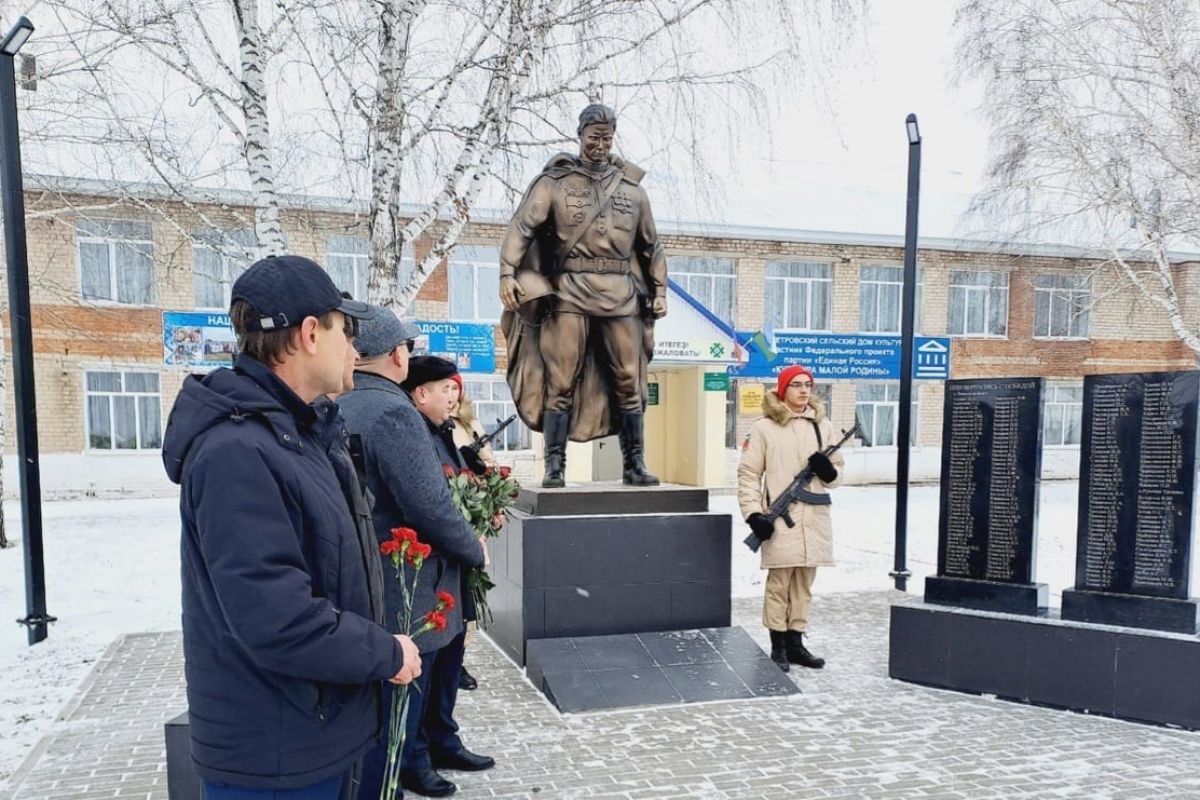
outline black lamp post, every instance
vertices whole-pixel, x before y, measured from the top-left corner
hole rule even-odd
[[[26,616],[17,622],[27,626],[29,645],[46,639],[48,623],[55,621],[46,608],[41,506],[28,266],[23,188],[16,95],[15,56],[34,31],[32,23],[22,15],[0,44],[0,173],[8,286],[17,435],[20,472],[23,548],[26,577]]]
[[[913,386],[913,353],[915,314],[916,265],[921,141],[916,115],[910,113],[906,118],[906,131],[909,145],[906,222],[902,301],[900,387],[897,439],[897,458],[894,569],[890,574],[897,590],[905,591],[911,573],[907,567],[907,530],[912,396]]]

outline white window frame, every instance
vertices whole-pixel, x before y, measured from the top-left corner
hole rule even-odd
[[[895,433],[899,426],[899,401],[900,385],[898,381],[882,381],[880,382],[858,383],[856,387],[855,412],[856,419],[864,423],[869,422],[869,427],[865,423],[862,438],[863,446],[875,449],[896,449]],[[878,427],[879,408],[891,407],[894,421],[892,443],[883,445],[874,444],[875,432]],[[914,385],[912,395],[910,446],[915,446],[918,440],[919,416],[919,389]],[[863,388],[881,386],[885,387],[884,400],[868,400],[863,398]],[[869,407],[871,416],[867,421],[864,416],[864,407]],[[871,437],[865,435],[869,429]]]
[[[164,430],[162,402],[162,373],[147,369],[143,365],[127,367],[119,366],[96,365],[83,368],[83,416],[85,451],[90,454],[120,455],[141,454],[160,451]],[[115,448],[115,414],[113,402],[114,397],[134,397],[134,425],[136,448]],[[91,397],[108,397],[110,448],[92,447],[90,403]],[[141,405],[137,400],[144,397],[155,397],[158,402],[158,445],[154,447],[143,447],[141,440]],[[158,388],[156,392],[130,391],[125,388],[127,374],[150,375],[155,376]],[[89,389],[88,377],[94,374],[115,374],[121,377],[121,391]]]
[[[463,321],[498,324],[502,308],[499,304],[498,295],[499,247],[490,245],[460,245],[451,252],[448,263],[448,291],[451,297],[466,295],[471,296],[471,309],[469,317],[451,313],[451,317]],[[493,317],[485,317],[480,314],[480,292],[488,290],[497,296],[497,315]],[[480,267],[497,270],[497,284],[486,288],[480,283]],[[464,268],[469,270],[471,286],[467,289],[459,285],[459,276]],[[481,256],[485,254],[494,257],[493,261]]]
[[[771,296],[773,292],[782,292],[783,312],[783,320],[778,322],[768,319],[775,331],[792,332],[806,332],[811,331],[828,332],[832,330],[833,308],[833,266],[831,262],[796,259],[788,259],[772,258],[764,264],[764,302]],[[788,302],[788,287],[792,284],[802,284],[807,286],[805,293],[807,305],[806,318],[810,324],[805,327],[791,327],[786,325],[789,309]],[[772,276],[769,273],[772,265],[799,264],[824,268],[827,276],[822,278],[811,277]],[[826,293],[827,301],[825,311],[828,325],[822,327],[811,326],[813,315],[813,287],[819,284],[826,284]]]
[[[735,327],[737,308],[736,277],[737,267],[737,259],[729,256],[690,254],[681,254],[668,256],[668,276],[686,292],[702,304],[720,319],[731,327]],[[715,306],[717,280],[729,286],[730,307],[728,316]],[[728,268],[728,272],[694,270],[701,263]],[[710,289],[706,292],[699,289],[707,282]]]
[[[329,234],[326,238],[326,269],[334,276],[331,268],[334,259],[350,259],[350,286],[343,285],[335,279],[339,289],[349,293],[357,300],[365,300],[367,295],[367,285],[369,273],[369,262],[370,242],[368,238],[337,234]]]
[[[465,394],[475,406],[476,413],[485,431],[489,432],[495,428],[497,416],[502,421],[517,411],[512,400],[508,385],[502,374],[463,373],[463,378]],[[494,452],[518,452],[532,449],[532,434],[519,417],[501,435],[499,440],[495,440],[490,444]],[[493,411],[481,413],[480,408],[481,404],[492,406],[498,405],[502,411],[498,414]],[[480,389],[483,384],[488,384],[488,399],[481,399]],[[496,399],[494,388],[501,387],[501,399]]]
[[[1043,402],[1043,447],[1077,447],[1081,445],[1083,422],[1083,383],[1047,383],[1045,387],[1045,396]],[[1058,421],[1059,432],[1058,441],[1052,441],[1050,435],[1052,423],[1056,417]],[[1074,422],[1076,441],[1065,441],[1071,428],[1070,422]],[[1068,396],[1068,392],[1073,392],[1075,397]]]
[[[1034,276],[1034,339],[1059,340],[1086,340],[1090,338],[1091,304],[1092,289],[1090,276],[1056,272],[1052,273],[1040,273]],[[1050,333],[1054,328],[1055,310],[1068,314],[1066,335]],[[1043,296],[1048,304],[1045,333],[1039,332],[1039,310]],[[1076,286],[1039,286],[1041,281],[1067,283],[1074,282]]]
[[[1007,271],[978,269],[965,269],[961,270],[951,270],[949,276],[947,329],[950,336],[960,338],[978,338],[1007,339],[1011,307],[1010,302],[1010,288],[1011,276]],[[983,330],[969,330],[968,299],[973,294],[983,294]],[[955,283],[956,276],[1004,275],[1004,286],[974,284],[970,283]],[[1002,300],[1004,307],[1004,318],[1003,331],[997,333],[989,330],[993,307]],[[956,298],[962,305],[962,331],[955,331],[953,323]],[[964,276],[957,280],[967,280]]]
[[[329,233],[326,238],[326,268],[328,272],[333,258],[351,258],[352,286],[337,285],[339,289],[350,293],[355,300],[367,302],[370,262],[370,241],[366,236],[360,237],[342,233]],[[406,242],[403,248],[398,279],[398,289],[402,291],[415,267],[411,244]],[[348,246],[350,242],[356,243]]]
[[[212,231],[195,235],[192,239],[192,268],[193,274],[192,293],[194,310],[214,310],[228,311],[230,307],[232,285],[236,279],[232,267],[239,264],[238,276],[250,266],[251,260],[250,254],[254,241],[254,232],[250,229],[230,229],[232,230]],[[219,306],[202,306],[196,300],[196,280],[198,274],[196,270],[197,254],[201,250],[207,250],[215,254],[221,261],[221,273],[219,277],[222,287],[223,304]],[[226,243],[226,251],[240,246],[246,251],[244,257],[239,259],[206,240],[221,239]],[[239,238],[246,242],[240,243]]]
[[[153,232],[153,224],[144,220],[89,218],[77,219],[76,226],[76,247],[78,274],[81,302],[97,305],[113,305],[137,307],[154,307],[156,303],[156,283]],[[149,262],[149,300],[145,302],[129,302],[119,299],[119,283],[117,275],[117,244],[140,245],[149,245],[147,257]],[[84,293],[83,258],[83,244],[104,245],[108,253],[109,297],[100,298],[87,297]],[[100,226],[110,226],[121,223],[145,227],[150,230],[145,239],[125,236],[85,232],[80,225],[89,223]]]

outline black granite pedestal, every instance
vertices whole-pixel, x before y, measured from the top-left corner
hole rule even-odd
[[[619,483],[601,483],[555,489],[523,489],[500,536],[490,543],[490,575],[496,585],[488,597],[493,619],[485,631],[517,665],[525,666],[527,644],[530,640],[729,627],[731,616],[730,568],[731,516],[708,511],[707,490],[672,486],[632,488]]]
[[[1109,592],[1078,590],[1064,590],[1063,595],[1062,615],[1064,619],[1111,625],[1160,630],[1186,634],[1200,633],[1200,602],[1193,598],[1177,598],[1131,595]]]
[[[164,724],[168,793],[169,800],[200,800],[201,792],[200,780],[191,759],[189,720],[188,712],[184,712]]]
[[[1080,623],[1050,616],[1042,618],[916,604],[892,606],[890,623],[889,676],[904,681],[977,694],[990,694],[1002,699],[1098,714],[1129,720],[1200,730],[1200,640],[1193,636]]]
[[[1050,594],[1046,583],[1016,583],[938,576],[928,576],[925,580],[925,602],[935,604],[948,605],[1017,614],[1044,615],[1047,611]]]

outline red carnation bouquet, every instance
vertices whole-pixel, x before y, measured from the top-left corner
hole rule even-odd
[[[453,500],[475,532],[485,539],[497,537],[502,528],[505,512],[518,496],[520,488],[519,483],[511,476],[511,467],[488,468],[481,476],[468,469],[457,470],[445,465],[444,470]],[[474,568],[467,574],[467,584],[476,605],[479,621],[485,625],[493,619],[487,603],[487,592],[495,586],[485,568]]]
[[[430,545],[419,541],[415,530],[405,527],[392,529],[390,539],[380,544],[380,552],[391,559],[396,579],[401,588],[403,601],[401,610],[397,614],[398,630],[405,632],[414,640],[429,630],[443,631],[449,623],[444,613],[455,607],[455,597],[446,591],[437,591],[435,608],[413,620],[413,598],[419,573],[432,550]],[[388,754],[380,800],[391,800],[399,792],[401,760],[405,738],[410,685],[397,686],[392,694],[392,708],[388,740]]]

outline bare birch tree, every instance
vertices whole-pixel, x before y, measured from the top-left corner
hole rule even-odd
[[[488,187],[504,186],[512,197],[531,157],[543,158],[549,145],[573,147],[574,128],[564,129],[585,102],[600,99],[657,125],[657,147],[698,153],[697,142],[714,130],[727,136],[739,118],[761,123],[767,84],[795,87],[795,74],[805,67],[814,74],[845,56],[866,10],[863,0],[664,0],[651,4],[634,0],[472,0],[453,4],[423,0],[388,0],[362,4],[314,1],[290,7],[294,29],[308,31],[302,57],[320,79],[327,113],[323,130],[353,169],[369,168],[370,299],[404,310],[462,234],[478,198]],[[433,245],[408,276],[399,270],[404,247],[419,237],[431,238]],[[409,219],[400,219],[401,200],[421,206]]]
[[[983,110],[990,125],[992,146],[985,191],[977,198],[974,210],[995,223],[1000,234],[1017,240],[1047,236],[1099,247],[1122,277],[1163,310],[1174,332],[1200,359],[1200,333],[1196,309],[1183,306],[1178,252],[1200,250],[1200,6],[1190,0],[969,0],[958,10],[958,55],[964,76],[980,79],[984,90]]]
[[[60,171],[71,176],[84,173],[113,182],[113,205],[138,205],[158,219],[180,225],[153,205],[126,195],[120,185],[127,180],[148,180],[163,186],[217,237],[211,244],[243,259],[285,251],[285,242],[279,212],[274,139],[270,119],[269,73],[283,37],[278,19],[265,30],[259,0],[127,0],[49,0],[44,6],[54,14],[56,25],[35,41],[40,57],[41,98],[28,109],[33,126],[26,139],[46,152],[37,165],[62,160],[65,146],[75,151]],[[214,190],[249,187],[253,198],[252,218],[244,221],[254,230],[253,247],[217,235],[222,226],[209,219],[202,206],[223,204]],[[67,213],[79,212],[65,204]]]

